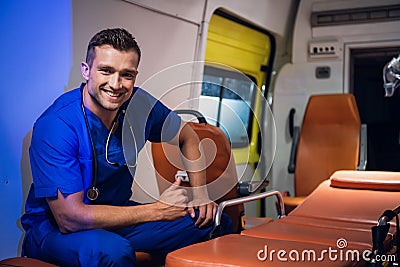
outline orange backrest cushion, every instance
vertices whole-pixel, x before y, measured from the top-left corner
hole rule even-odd
[[[333,172],[340,169],[355,170],[358,164],[359,157],[360,135],[360,129],[361,125],[358,111],[354,96],[351,94],[331,94],[329,95],[314,95],[310,97],[303,120],[296,157],[295,184],[295,190],[296,196],[305,196],[309,194],[324,180],[328,179]]]
[[[237,198],[237,186],[238,180],[235,163],[233,157],[230,144],[227,138],[220,128],[209,124],[189,122],[187,123],[192,127],[199,137],[206,160],[206,176],[208,187],[208,191],[210,198],[218,203],[228,199]],[[178,147],[165,143],[152,143],[152,153],[154,165],[156,172],[157,182],[161,193],[175,181],[175,175],[178,170],[185,170],[181,158],[181,153]],[[233,222],[234,230],[238,229],[241,214],[244,209],[244,205],[239,205],[226,208],[225,212],[230,216]]]

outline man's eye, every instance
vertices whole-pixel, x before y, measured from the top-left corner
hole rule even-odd
[[[135,78],[135,75],[130,73],[126,73],[122,75],[125,79],[129,79],[130,80]]]
[[[100,69],[100,73],[101,72],[105,74],[110,74],[111,72],[111,70],[109,69]]]

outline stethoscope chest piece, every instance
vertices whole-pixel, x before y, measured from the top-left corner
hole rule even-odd
[[[98,198],[99,194],[99,190],[95,187],[92,187],[87,190],[87,198],[92,201],[96,200]]]

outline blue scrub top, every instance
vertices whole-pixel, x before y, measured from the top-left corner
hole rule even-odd
[[[92,150],[89,136],[82,110],[82,86],[62,95],[41,115],[34,125],[30,150],[30,160],[33,180],[25,206],[25,213],[20,220],[26,232],[35,226],[40,229],[38,238],[44,237],[49,230],[49,226],[55,223],[45,197],[56,197],[58,189],[65,195],[85,190],[85,203],[90,203],[114,205],[127,205],[132,193],[131,189],[133,178],[126,166],[122,144],[122,133],[128,124],[130,129],[134,128],[136,151],[140,151],[147,140],[154,142],[163,142],[171,140],[179,131],[181,118],[152,96],[140,88],[134,87],[134,93],[126,112],[129,120],[124,120],[125,114],[121,114],[119,120],[125,127],[119,127],[115,133],[111,135],[108,152],[109,160],[113,162],[119,162],[118,166],[113,166],[106,162],[105,157],[106,142],[109,131],[98,117],[87,109],[85,109],[89,124],[98,163],[96,187],[100,190],[99,198],[93,202],[86,199],[86,190],[92,185]]]

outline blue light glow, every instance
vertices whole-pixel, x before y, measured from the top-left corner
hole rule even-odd
[[[23,233],[19,225],[19,218],[22,214],[25,180],[30,178],[30,171],[27,158],[27,151],[30,139],[30,132],[35,120],[58,95],[62,94],[67,86],[72,63],[72,0],[51,0],[29,1],[17,0],[9,1],[1,0],[0,5],[0,31],[2,36],[0,44],[1,58],[0,70],[1,76],[1,93],[0,118],[1,131],[0,136],[0,199],[1,210],[0,231],[0,259],[16,256],[20,253],[20,243]]]

